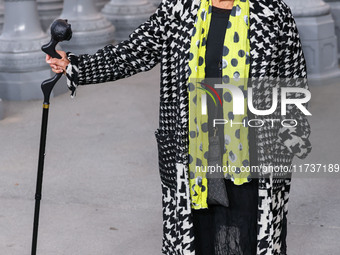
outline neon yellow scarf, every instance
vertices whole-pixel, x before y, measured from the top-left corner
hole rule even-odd
[[[207,158],[205,156],[208,151],[209,145],[208,118],[207,114],[202,114],[202,95],[214,97],[213,93],[210,93],[208,89],[202,88],[199,82],[205,78],[205,65],[206,43],[211,19],[212,5],[212,0],[201,0],[191,39],[191,43],[189,63],[190,73],[188,81],[189,97],[189,179],[192,208],[199,209],[208,207],[207,200],[208,189],[206,175]],[[234,0],[233,7],[230,16],[224,41],[222,61],[222,83],[237,86],[245,91],[247,90],[247,79],[249,76],[249,60],[250,44],[248,36],[249,26],[249,0]],[[237,186],[250,181],[249,172],[244,171],[249,164],[248,126],[247,125],[247,95],[245,92],[244,107],[244,115],[234,115],[232,111],[233,97],[230,90],[223,88],[223,113],[224,119],[229,121],[224,126],[225,146],[225,150],[223,154],[223,166],[229,166],[224,169],[224,176],[231,179]],[[231,120],[235,123],[246,123],[237,125],[237,124],[230,125]]]

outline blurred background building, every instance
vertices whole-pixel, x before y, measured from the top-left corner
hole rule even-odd
[[[39,240],[40,254],[98,254],[102,255],[159,254],[161,249],[162,227],[161,188],[159,181],[157,150],[154,132],[159,126],[158,120],[160,65],[153,70],[117,81],[96,86],[85,86],[79,89],[76,100],[71,100],[64,79],[54,87],[54,95],[64,94],[53,98],[48,130],[47,153],[44,176],[43,199]],[[78,53],[91,53],[109,43],[115,44],[124,39],[156,10],[161,0],[0,0],[0,99],[0,140],[3,144],[0,155],[0,254],[21,255],[30,250],[38,150],[39,146],[42,94],[40,88],[40,83],[53,75],[45,61],[45,56],[40,47],[49,40],[49,25],[58,17],[69,19],[74,33],[72,41],[59,45],[63,50]],[[293,255],[339,255],[340,220],[339,173],[336,169],[339,164],[340,88],[339,69],[340,47],[340,0],[282,0],[290,5],[298,26],[308,67],[308,73],[312,96],[309,106],[313,116],[308,117],[312,130],[310,138],[313,148],[307,159],[293,159],[296,168],[309,166],[311,174],[293,173],[288,218],[288,254]],[[320,174],[312,175],[312,168],[322,167]]]
[[[323,80],[339,77],[338,52],[338,41],[335,30],[336,25],[334,17],[332,16],[331,7],[329,4],[321,0],[285,0],[291,8],[296,21],[302,42],[303,48],[307,63],[309,79],[318,83],[325,81]]]
[[[45,57],[39,48],[49,40],[49,26],[55,19],[60,18],[68,19],[71,24],[74,33],[71,41],[59,44],[64,51],[71,51],[77,54],[84,53],[94,53],[98,49],[110,43],[115,44],[128,38],[130,33],[153,13],[159,4],[161,0],[102,0],[98,1],[90,0],[0,0],[0,98],[4,100],[29,100],[42,98],[40,87],[40,82],[53,75],[45,63]],[[340,0],[327,0],[327,2],[320,0],[285,0],[290,7],[297,22],[307,62],[309,80],[320,84],[329,79],[337,79],[340,75],[339,65],[340,53]],[[66,85],[62,88],[56,89],[53,93],[58,94],[66,92]],[[1,115],[1,100],[0,101],[0,117]]]

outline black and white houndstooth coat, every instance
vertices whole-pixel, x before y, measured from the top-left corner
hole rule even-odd
[[[71,62],[67,69],[68,84],[72,91],[76,86],[117,80],[140,72],[149,70],[159,63],[161,64],[160,106],[159,127],[155,133],[158,145],[163,207],[163,240],[162,253],[169,255],[195,255],[188,176],[188,99],[187,86],[190,39],[200,0],[162,0],[155,13],[132,33],[128,39],[114,46],[108,45],[93,55],[76,55],[67,53]],[[250,42],[251,46],[250,57],[250,77],[270,77],[303,78],[303,82],[297,82],[292,85],[307,88],[307,80],[306,66],[295,22],[288,6],[281,0],[250,0]],[[286,254],[287,207],[290,187],[290,178],[277,178],[271,174],[262,176],[259,183],[258,214],[257,255],[265,255]],[[280,125],[265,125],[256,129],[256,140],[259,165],[291,165],[293,157],[305,158],[312,148],[309,142],[310,127],[307,120],[301,112],[291,106],[287,109],[287,118],[298,119],[298,126],[294,128],[285,128]],[[270,85],[260,83],[254,88],[253,103],[256,109],[268,109],[271,105]],[[283,117],[278,113],[273,113],[272,118],[279,119]],[[264,117],[254,116],[259,119]]]

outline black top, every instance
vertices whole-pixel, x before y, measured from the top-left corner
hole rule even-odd
[[[192,210],[195,240],[195,251],[197,255],[226,254],[236,254],[251,255],[256,254],[257,242],[256,238],[257,232],[257,213],[258,205],[257,201],[258,195],[258,179],[254,179],[249,183],[245,183],[241,185],[234,185],[231,180],[225,179],[227,192],[230,206],[226,207],[219,205],[209,205],[208,210]],[[206,56],[206,78],[216,78],[212,81],[209,79],[209,85],[220,83],[221,71],[219,68],[220,61],[222,57],[222,51],[224,42],[224,38],[230,14],[230,10],[213,7],[210,27],[207,40]],[[223,118],[222,106],[215,107],[214,103],[210,97],[207,97],[208,105],[208,112],[209,120],[215,118],[214,112],[218,107],[218,118]],[[250,152],[255,150],[255,139],[253,139],[253,128],[249,128],[249,140]],[[223,126],[221,124],[218,133],[220,138],[220,142],[223,147],[224,143]],[[250,153],[250,164],[256,164],[256,155]],[[212,121],[209,121],[209,133],[212,126]],[[216,89],[221,96],[223,89]],[[251,118],[250,114],[248,111],[248,117]]]
[[[215,78],[220,77],[219,65],[221,64],[223,46],[228,22],[231,11],[231,9],[223,9],[212,6],[212,14],[210,26],[207,40],[206,49],[206,69],[205,67],[206,78]]]
[[[214,87],[214,84],[218,84],[221,83],[222,71],[221,66],[223,46],[228,22],[231,11],[231,9],[223,9],[213,6],[212,7],[212,13],[210,25],[206,44],[205,67],[205,78],[209,78],[205,81],[211,86]],[[216,108],[213,101],[208,95],[207,99],[208,111],[208,122],[209,136],[213,136],[213,120],[217,118],[218,119],[223,119],[223,110],[219,102]],[[221,151],[223,154],[224,148],[224,134],[223,125],[217,125],[218,130],[217,134],[220,138]],[[223,89],[215,89],[219,95],[222,101]]]
[[[212,6],[212,13],[208,36],[206,44],[205,66],[205,77],[208,78],[208,82],[212,87],[216,84],[221,83],[222,71],[221,66],[223,46],[231,9],[224,9]],[[208,109],[208,117],[209,135],[213,136],[213,119],[217,118],[219,119],[223,119],[223,110],[219,102],[216,108],[213,101],[208,95],[207,99]],[[255,128],[249,127],[248,129],[249,133],[250,165],[257,165],[257,156],[255,140]],[[223,125],[218,125],[218,134],[220,138],[221,151],[223,154],[224,148],[224,130]],[[222,101],[223,101],[223,89],[216,89]],[[248,109],[247,114],[249,119],[253,119],[254,115]]]

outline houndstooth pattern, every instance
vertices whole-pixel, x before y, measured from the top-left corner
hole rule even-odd
[[[281,185],[280,189],[273,190],[273,177],[271,178],[266,178],[265,184],[267,188],[259,189],[259,201],[258,208],[259,212],[258,225],[258,236],[257,255],[266,255],[270,254],[277,255],[285,255],[287,251],[286,239],[287,223],[288,206],[291,178],[284,179],[284,185]]]
[[[159,151],[159,164],[162,190],[163,222],[163,240],[162,253],[170,255],[194,255],[195,251],[187,171],[188,157],[188,96],[187,91],[188,67],[188,59],[190,48],[190,39],[200,0],[163,0],[154,14],[131,34],[129,39],[114,46],[108,45],[93,55],[81,55],[75,58],[70,52],[68,55],[71,62],[67,69],[68,85],[74,94],[76,86],[117,80],[153,68],[157,63],[161,63],[160,107],[159,126],[155,133]],[[250,77],[264,80],[253,85],[253,104],[256,109],[269,109],[272,103],[271,87],[276,85],[266,82],[266,77],[304,78],[303,82],[290,83],[290,86],[308,88],[306,66],[297,29],[289,7],[282,0],[250,0],[250,35],[251,56]],[[286,254],[285,238],[287,206],[289,196],[290,178],[283,179],[271,174],[261,176],[259,183],[258,226],[258,240],[257,255]],[[258,161],[262,165],[280,165],[291,166],[293,156],[306,157],[311,148],[309,141],[310,128],[307,120],[295,107],[289,107],[286,118],[296,118],[300,124],[294,129],[284,128],[276,123],[273,128],[269,124],[256,129],[256,137]],[[270,118],[283,119],[277,110],[270,116],[254,116],[259,119]]]
[[[71,52],[67,52],[67,57],[70,61],[70,63],[66,68],[66,74],[67,80],[66,78],[68,88],[70,89],[71,93],[71,97],[74,97],[76,92],[76,89],[78,85],[78,75],[79,71],[78,66],[78,57],[74,54]]]

